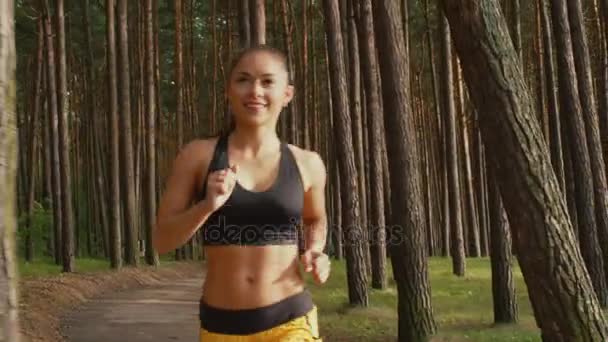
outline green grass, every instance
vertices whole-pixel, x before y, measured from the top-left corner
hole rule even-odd
[[[36,257],[33,262],[26,262],[23,258],[19,258],[18,271],[20,278],[27,279],[57,275],[62,273],[62,265],[56,265],[51,257]],[[86,273],[110,270],[110,264],[107,259],[91,258],[77,258],[75,262],[76,268],[76,272],[81,273]],[[176,262],[172,255],[164,255],[160,257],[161,266],[168,266]],[[140,260],[141,265],[145,265],[145,261],[142,257]]]
[[[62,272],[62,266],[54,263],[53,259],[49,258],[39,258],[30,263],[26,262],[22,259],[19,260],[18,271],[21,278],[31,278],[57,275]],[[110,269],[108,260],[87,258],[78,258],[76,261],[77,272],[93,272]]]
[[[493,325],[493,314],[490,264],[489,259],[468,259],[466,276],[461,278],[452,275],[450,259],[440,258],[432,258],[429,263],[429,268],[432,291],[432,302],[436,321],[438,325],[438,331],[434,341],[540,341],[539,331],[536,326],[521,273],[517,268],[514,275],[519,311],[519,322],[515,324],[497,326]],[[320,328],[323,334],[338,340],[349,335],[351,339],[370,341],[395,340],[397,333],[397,313],[396,284],[389,275],[389,287],[385,290],[370,290],[370,306],[366,308],[353,308],[348,305],[348,299],[345,266],[344,262],[332,261],[332,275],[325,285],[319,286],[308,283],[319,310]]]

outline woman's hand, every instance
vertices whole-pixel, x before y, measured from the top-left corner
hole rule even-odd
[[[313,279],[319,284],[325,283],[328,278],[330,273],[331,263],[327,254],[311,250],[307,250],[301,257],[301,262],[304,268],[304,272],[312,272]]]
[[[210,210],[214,211],[218,209],[227,201],[235,187],[236,181],[237,166],[235,164],[229,168],[210,173],[207,180],[206,189],[206,196],[205,200],[209,206]]]

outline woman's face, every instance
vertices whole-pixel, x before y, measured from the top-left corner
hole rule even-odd
[[[269,52],[259,51],[245,54],[235,67],[231,75],[227,95],[236,124],[254,125],[275,124],[281,111],[293,97],[293,87],[288,84],[288,76],[284,65],[280,59]]]

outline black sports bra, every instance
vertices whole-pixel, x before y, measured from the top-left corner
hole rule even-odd
[[[222,207],[215,211],[202,226],[204,245],[274,245],[297,244],[304,198],[303,183],[294,157],[287,144],[282,142],[278,175],[271,187],[265,191],[250,191],[240,186],[237,182],[231,195]],[[222,134],[218,140],[208,169],[208,173],[229,167],[228,154],[228,134]],[[206,175],[200,195],[200,199],[205,198],[207,179]]]

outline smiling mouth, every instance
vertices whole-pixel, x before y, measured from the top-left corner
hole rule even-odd
[[[245,103],[245,107],[249,109],[252,109],[257,110],[265,108],[267,105],[263,103]]]

